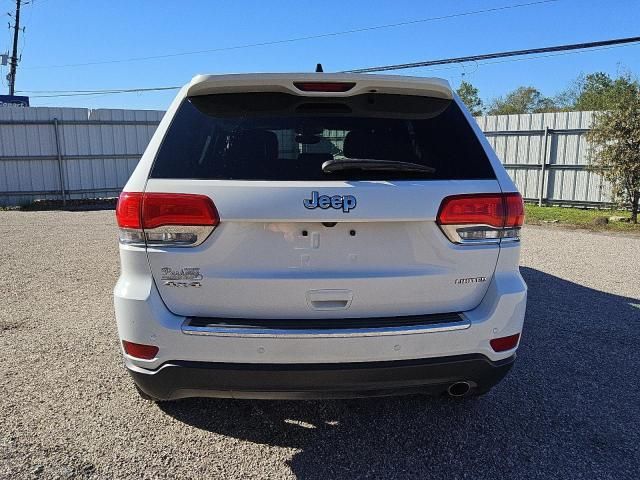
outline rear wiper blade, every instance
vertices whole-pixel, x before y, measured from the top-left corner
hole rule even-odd
[[[421,172],[428,173],[433,173],[437,170],[432,167],[415,163],[387,160],[383,160],[360,158],[351,158],[347,159],[340,159],[328,160],[322,164],[322,171],[325,173],[330,173],[347,170],[385,171]]]

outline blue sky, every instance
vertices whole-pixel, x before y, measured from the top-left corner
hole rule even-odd
[[[317,62],[323,62],[326,71],[424,60],[620,37],[640,35],[640,0],[565,0],[495,12],[298,42],[144,61],[73,67],[55,67],[51,66],[159,55],[271,41],[440,16],[530,2],[535,0],[381,1],[299,1],[111,0],[33,0],[23,10],[24,40],[22,58],[17,77],[17,90],[86,90],[147,87],[185,84],[194,74],[205,73],[311,71]],[[405,70],[400,74],[444,77],[456,87],[464,77],[478,87],[484,100],[488,100],[522,85],[533,85],[549,96],[555,94],[581,73],[604,71],[614,75],[622,68],[640,75],[640,45],[555,57],[479,65],[475,64]],[[33,105],[109,108],[166,109],[174,92],[153,93],[79,97],[37,98],[31,93]],[[9,50],[10,38],[8,30],[0,39],[0,51]],[[11,10],[14,0],[0,0],[0,12]],[[7,89],[4,80],[2,94]]]

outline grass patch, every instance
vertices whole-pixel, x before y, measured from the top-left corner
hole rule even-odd
[[[640,224],[633,224],[628,221],[609,221],[603,224],[597,219],[609,219],[612,217],[621,217],[630,218],[630,212],[617,210],[584,209],[569,207],[538,206],[533,204],[525,204],[526,224],[543,225],[554,224],[600,231],[614,231],[640,234]]]

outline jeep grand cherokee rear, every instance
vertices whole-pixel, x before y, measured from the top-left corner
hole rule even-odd
[[[460,395],[486,392],[506,374],[514,360],[525,312],[526,287],[518,271],[519,237],[523,219],[522,199],[472,118],[444,80],[395,76],[318,74],[199,75],[180,91],[161,123],[118,201],[117,218],[120,230],[121,275],[115,288],[115,310],[126,365],[143,397],[162,400],[196,396],[259,398],[329,398],[424,392]]]

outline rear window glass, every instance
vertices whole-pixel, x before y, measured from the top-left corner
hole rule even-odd
[[[152,178],[265,180],[391,180],[414,179],[436,180],[449,179],[487,179],[496,178],[487,156],[459,107],[453,101],[427,97],[370,93],[344,98],[323,98],[303,97],[282,93],[246,93],[242,94],[220,94],[188,98],[183,102],[172,121],[159,150],[150,174]],[[323,171],[323,164],[332,160],[336,162],[349,159],[384,160],[413,163],[433,168],[431,172],[417,171],[377,171],[354,169]]]

